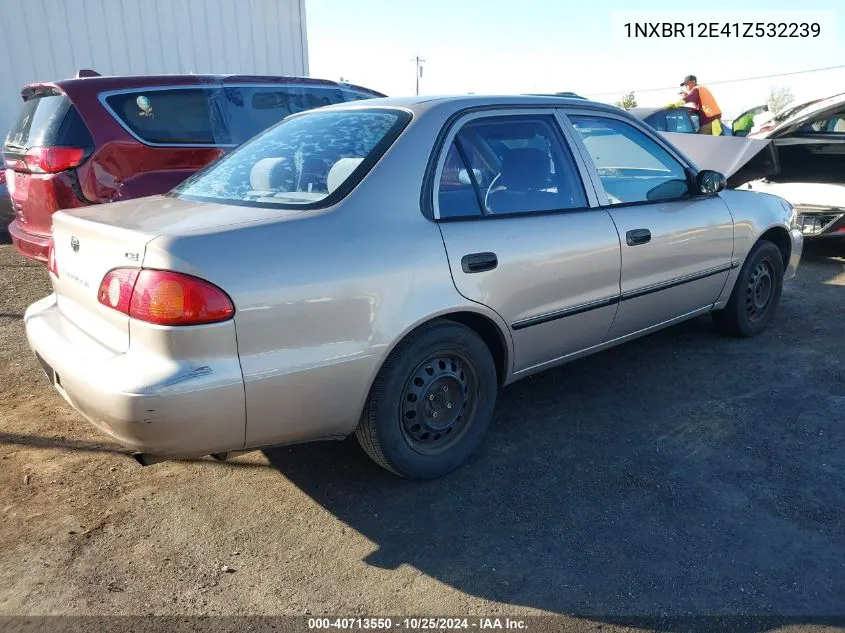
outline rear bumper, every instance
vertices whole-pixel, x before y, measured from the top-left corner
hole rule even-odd
[[[58,392],[78,411],[97,428],[131,450],[167,457],[189,457],[243,448],[245,433],[244,387],[237,354],[183,361],[156,354],[155,350],[144,348],[117,353],[99,344],[63,316],[56,303],[54,294],[31,305],[24,316],[28,341]],[[234,346],[234,324],[227,322],[207,334],[220,338],[231,336]]]
[[[26,231],[21,228],[19,221],[16,219],[9,225],[8,230],[14,246],[17,251],[25,257],[46,263],[48,259],[50,237],[33,234]]]

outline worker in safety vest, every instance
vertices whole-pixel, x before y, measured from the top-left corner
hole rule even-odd
[[[693,75],[688,75],[680,85],[684,88],[685,92],[679,101],[672,103],[667,107],[679,107],[687,103],[692,104],[699,114],[700,127],[698,133],[712,135],[722,135],[721,110],[711,92],[707,87],[697,85],[697,78]]]

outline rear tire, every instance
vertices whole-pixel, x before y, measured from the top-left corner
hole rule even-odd
[[[718,330],[726,335],[740,337],[753,337],[765,331],[775,317],[782,291],[784,268],[783,257],[779,249],[771,242],[763,240],[754,245],[739,274],[729,300],[724,309],[713,312],[713,320]]]
[[[390,355],[375,380],[356,433],[359,443],[367,454],[379,465],[402,477],[418,479],[434,478],[446,474],[464,463],[481,443],[489,428],[496,400],[498,385],[495,364],[489,348],[471,328],[443,319],[411,333]]]

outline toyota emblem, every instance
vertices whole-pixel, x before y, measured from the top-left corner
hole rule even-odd
[[[75,252],[78,252],[80,248],[80,244],[78,238],[74,236],[72,236],[70,241],[72,250]]]

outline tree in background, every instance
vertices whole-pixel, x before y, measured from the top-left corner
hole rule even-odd
[[[614,106],[627,110],[637,107],[637,102],[633,91],[625,94],[620,101],[615,102]]]
[[[776,114],[783,110],[788,105],[794,101],[794,96],[790,89],[786,87],[771,87],[767,100],[767,104],[770,112]]]

